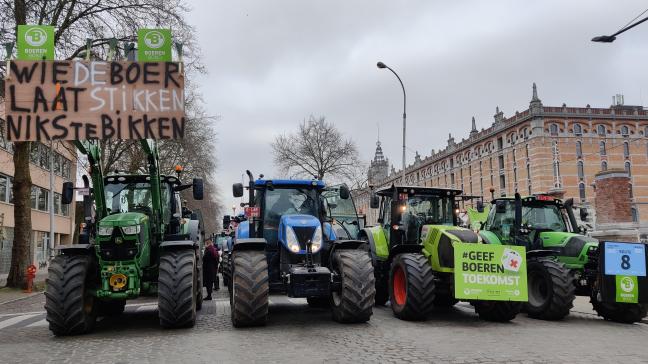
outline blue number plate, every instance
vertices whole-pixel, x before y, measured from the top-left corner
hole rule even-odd
[[[610,242],[604,242],[605,256],[605,275],[646,276],[646,262],[645,245],[641,244]]]

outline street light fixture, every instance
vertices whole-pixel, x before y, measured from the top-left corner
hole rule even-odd
[[[636,26],[644,22],[648,21],[648,17],[645,17],[645,18],[627,26],[623,28],[617,32],[611,35],[604,35],[595,37],[590,41],[597,42],[606,43],[610,43],[616,40],[616,36],[627,31]]]
[[[377,67],[380,69],[387,69],[391,71],[395,75],[399,82],[402,88],[403,94],[403,144],[402,149],[403,147],[402,154],[402,178],[401,185],[405,186],[406,166],[406,94],[404,86],[402,80],[394,70],[382,62],[377,62]]]

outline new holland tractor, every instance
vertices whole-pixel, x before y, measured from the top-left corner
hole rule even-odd
[[[230,277],[231,319],[234,327],[264,325],[267,319],[270,293],[305,298],[312,305],[330,304],[333,319],[339,322],[366,322],[371,318],[374,301],[374,277],[370,257],[362,247],[363,241],[338,238],[327,215],[327,199],[322,195],[331,192],[321,180],[300,180],[256,179],[247,171],[250,181],[248,185],[249,198],[245,207],[247,219],[238,225],[232,248]],[[234,197],[243,197],[245,187],[239,183],[233,186]],[[349,198],[349,191],[345,186],[337,189],[340,199],[345,200]]]
[[[513,197],[503,197],[492,200],[492,207],[480,233],[484,242],[491,244],[525,245],[527,253],[528,295],[529,299],[524,308],[530,317],[547,320],[559,320],[568,315],[576,295],[589,296],[594,310],[605,319],[620,322],[630,323],[639,321],[646,316],[646,305],[639,303],[615,303],[603,302],[600,295],[599,244],[598,240],[584,235],[585,229],[579,226],[573,210],[573,199],[562,200],[546,195],[537,195],[524,197],[517,194]],[[587,216],[586,210],[581,210],[580,215],[581,220],[585,220]]]
[[[101,164],[100,147],[96,141],[75,142],[77,149],[87,157],[90,165],[92,184],[90,189],[88,179],[84,176],[85,187],[92,193],[84,198],[86,227],[80,238],[80,244],[60,247],[59,253],[53,260],[48,271],[45,307],[50,330],[56,335],[82,334],[92,330],[97,317],[122,313],[127,300],[142,296],[157,295],[160,325],[166,328],[186,327],[193,326],[202,303],[201,247],[203,234],[200,220],[190,218],[183,218],[180,191],[193,187],[193,199],[202,199],[203,189],[202,179],[194,179],[192,184],[182,184],[178,176],[160,176],[157,147],[154,141],[143,139],[140,143],[147,158],[148,174],[135,175],[117,174],[104,175]],[[66,182],[63,187],[62,202],[68,204],[74,201],[74,183]]]
[[[454,243],[479,243],[478,235],[471,230],[458,226],[457,203],[461,190],[440,188],[392,186],[379,190],[371,195],[370,208],[380,208],[378,226],[368,227],[360,231],[360,238],[366,241],[369,246],[375,273],[376,295],[376,305],[384,305],[389,299],[394,315],[403,320],[424,320],[434,308],[450,308],[458,302],[454,292]],[[504,301],[478,300],[471,302],[480,318],[492,321],[510,321],[519,313],[521,306],[520,302]]]

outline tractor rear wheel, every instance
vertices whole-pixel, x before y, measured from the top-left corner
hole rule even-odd
[[[476,312],[479,316],[479,318],[487,321],[502,322],[510,321],[515,318],[522,308],[522,303],[509,301],[477,301],[473,303]]]
[[[333,292],[331,302],[333,319],[338,322],[349,323],[365,322],[369,320],[373,313],[373,309],[375,294],[375,289],[374,274],[370,256],[366,251],[360,250],[345,250],[347,249],[334,252],[333,263],[334,269],[341,279],[341,288],[339,292]]]
[[[194,250],[187,249],[183,250],[179,250],[163,252],[160,258],[158,284],[158,303],[160,326],[167,328],[194,327],[196,319],[198,281],[197,276],[196,256]]]
[[[93,280],[90,256],[74,256],[60,255],[53,259],[48,270],[48,276],[46,280],[46,299],[45,308],[47,313],[46,317],[51,331],[58,336],[83,334],[92,330],[96,321],[95,298],[86,290]]]
[[[427,259],[421,254],[405,253],[396,256],[392,264],[390,275],[390,299],[392,309],[396,317],[405,320],[421,320],[426,318],[433,308],[433,303],[435,295],[434,288],[435,288],[433,272]]]
[[[249,250],[250,251],[236,251],[232,253],[231,309],[231,320],[234,327],[257,326],[266,324],[268,312],[269,298],[269,286],[268,267],[265,252]]]
[[[573,271],[561,263],[549,258],[532,258],[528,260],[527,272],[528,280],[528,302],[525,306],[526,311],[530,317],[546,320],[559,320],[568,315],[575,299],[575,280]]]
[[[602,317],[606,320],[622,323],[628,323],[628,324],[641,321],[647,314],[648,305],[639,303],[615,303],[599,302],[596,296],[598,295],[598,291],[593,291],[590,300],[594,309],[598,315]]]

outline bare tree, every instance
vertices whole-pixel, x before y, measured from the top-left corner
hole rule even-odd
[[[325,177],[342,182],[353,179],[356,172],[356,168],[360,163],[356,146],[352,140],[344,137],[334,124],[326,121],[324,116],[316,119],[312,115],[308,121],[303,121],[295,133],[277,136],[272,144],[275,165],[295,176],[324,178]]]
[[[55,27],[55,42],[58,58],[72,59],[84,53],[87,37],[92,39],[92,53],[101,58],[108,53],[109,38],[115,38],[123,42],[134,40],[137,29],[149,26],[173,28],[176,39],[185,45],[186,71],[196,70],[202,71],[203,67],[195,53],[193,29],[186,23],[185,18],[188,8],[183,0],[40,0],[36,1],[22,0],[0,1],[0,43],[15,41],[17,34],[17,26],[25,24],[51,25]],[[31,179],[29,168],[30,142],[17,142],[14,146],[14,158],[15,171],[13,188],[15,229],[11,266],[6,286],[18,287],[24,284],[26,267],[30,264],[30,236],[32,231],[30,201]],[[0,64],[0,73],[6,72],[4,64]]]

